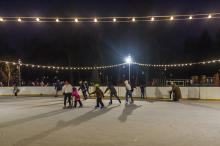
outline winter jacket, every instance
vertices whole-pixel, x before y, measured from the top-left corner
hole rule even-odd
[[[127,80],[123,83],[125,83],[126,90],[131,91],[132,90],[131,86]]]
[[[72,91],[72,96],[75,97],[75,101],[76,101],[80,100],[80,96],[77,91]]]
[[[66,93],[64,94],[68,93],[72,93],[72,88],[73,88],[71,84],[65,84],[62,89],[63,93]]]
[[[106,93],[109,89],[110,91],[111,94],[117,93],[116,88],[115,90],[114,86],[108,86],[105,91],[104,93]]]
[[[181,91],[179,87],[175,84],[173,84],[172,87],[172,91],[175,95],[177,99],[178,99],[182,98]]]
[[[90,93],[91,94],[96,94],[96,97],[99,98],[103,98],[104,96],[104,95],[101,89],[100,88],[96,88],[94,92]]]

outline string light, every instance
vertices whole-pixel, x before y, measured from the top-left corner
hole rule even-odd
[[[78,21],[78,19],[76,17],[74,21],[77,23]]]
[[[77,67],[62,67],[48,66],[32,64],[26,64],[24,63],[20,64],[16,62],[4,61],[0,60],[0,63],[2,63],[16,65],[20,65],[22,66],[34,68],[35,67],[39,68],[48,69],[64,70],[79,70],[77,71],[84,70],[94,70],[109,69],[118,67],[123,66],[126,64],[126,63],[110,65],[104,66],[106,65],[101,66],[97,66]],[[211,60],[199,62],[190,63],[174,64],[146,64],[134,62],[131,62],[131,64],[133,64],[144,67],[150,67],[159,68],[168,67],[166,68],[173,67],[183,67],[195,65],[203,65],[217,63],[217,62],[220,63],[220,59],[218,60]]]
[[[97,18],[94,18],[94,21],[95,23],[98,22]]]
[[[172,15],[170,18],[171,21],[175,19],[174,18]]]
[[[135,22],[137,20],[134,18],[132,18],[132,22]]]
[[[151,17],[151,21],[154,21],[156,19],[153,17]]]
[[[17,21],[20,22],[22,21],[21,18],[18,18]]]
[[[137,22],[156,21],[168,21],[173,20],[171,21],[177,20],[175,21],[182,20],[190,20],[194,19],[196,20],[209,19],[211,18],[216,19],[220,19],[220,13],[196,13],[194,14],[186,15],[188,14],[171,15],[164,15],[146,16],[138,16],[134,17],[128,16],[108,17],[100,17],[96,18],[92,17],[79,17],[81,23],[82,22],[124,22]],[[73,17],[61,17],[58,19],[59,18],[49,17],[40,17],[42,18],[37,17],[33,17],[21,16],[20,18],[16,17],[10,17],[6,16],[4,17],[0,17],[0,22],[4,21],[8,22],[6,21],[14,22],[12,21],[23,22],[33,22],[33,19],[38,22],[61,22],[60,20],[62,20],[62,22],[78,22],[79,21],[76,17],[73,21]],[[146,19],[147,17],[147,21]]]
[[[39,22],[40,20],[40,18],[36,18],[36,21]]]

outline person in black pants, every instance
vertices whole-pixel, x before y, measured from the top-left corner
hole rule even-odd
[[[145,97],[145,89],[144,85],[142,85],[140,86],[141,94],[141,99],[144,99]]]
[[[62,90],[62,86],[59,80],[57,80],[55,84],[55,88],[56,92],[54,97],[58,97],[58,92]]]
[[[105,94],[109,89],[110,91],[110,100],[109,105],[113,104],[112,103],[112,97],[116,97],[120,104],[121,102],[121,101],[119,97],[117,96],[117,92],[112,83],[109,83],[104,93]]]
[[[72,96],[72,88],[73,88],[71,84],[67,81],[66,81],[64,86],[63,87],[64,101],[64,107],[63,107],[65,110],[66,106],[66,102],[68,99],[69,105],[68,109],[69,108],[73,107],[72,106],[72,102],[71,104],[72,101],[71,98],[72,100],[71,94]]]
[[[95,84],[95,88],[96,88],[94,92],[90,93],[90,96],[92,94],[96,94],[96,104],[95,108],[99,108],[100,107],[101,109],[105,107],[102,101],[102,99],[104,96],[103,92],[102,91],[99,87],[99,84]],[[101,107],[99,106],[101,105]]]
[[[81,90],[82,90],[83,96],[85,101],[86,99],[87,101],[88,96],[87,95],[87,88],[85,84],[86,83],[84,83],[81,81],[79,82],[80,86],[78,90],[78,91]]]
[[[131,104],[135,102],[134,101],[132,95],[133,89],[130,84],[128,80],[125,80],[124,82],[126,90],[126,104],[130,103],[129,102],[129,97],[131,101],[130,102]]]

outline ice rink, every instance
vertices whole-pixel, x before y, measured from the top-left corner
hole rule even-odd
[[[125,106],[123,99],[121,106],[117,101],[113,101],[113,105],[109,106],[104,110],[94,109],[95,101],[94,99],[83,101],[84,107],[75,109],[62,109],[63,105],[63,101],[62,98],[47,97],[21,97],[17,98],[11,97],[0,97],[0,146],[220,146],[220,102],[218,101],[181,100],[180,102],[176,103],[165,101],[137,101],[132,105]],[[103,101],[107,105],[108,101],[107,99]]]

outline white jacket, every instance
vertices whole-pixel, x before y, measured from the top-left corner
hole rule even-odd
[[[70,84],[65,84],[67,85],[64,85],[62,89],[63,93],[72,93],[72,88],[74,87]]]
[[[131,91],[131,89],[132,91],[131,86],[127,80],[123,83],[125,83],[126,90],[127,90]]]

